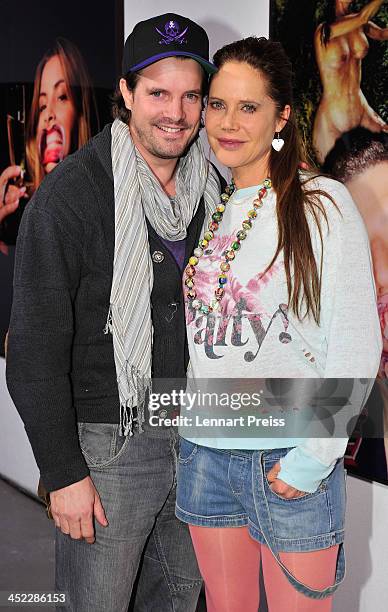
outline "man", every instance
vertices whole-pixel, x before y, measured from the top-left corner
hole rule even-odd
[[[354,465],[367,477],[383,480],[387,480],[388,450],[388,280],[388,184],[386,179],[388,170],[388,134],[374,133],[362,127],[357,127],[341,136],[337,141],[325,160],[325,170],[346,184],[362,216],[369,235],[383,344],[383,348],[378,376],[371,395],[366,406],[367,413],[377,429],[375,437],[353,437],[348,447],[347,458],[350,465]]]
[[[116,119],[82,149],[67,158],[45,180],[26,209],[19,232],[7,369],[7,385],[25,425],[45,486],[50,493],[52,512],[56,526],[56,589],[68,592],[67,611],[126,611],[140,565],[135,610],[183,611],[195,610],[201,582],[188,531],[174,516],[175,501],[176,431],[167,427],[150,427],[143,407],[151,378],[184,377],[187,361],[181,272],[198,239],[205,214],[218,205],[219,183],[213,168],[206,162],[197,138],[207,75],[216,70],[208,61],[208,37],[200,26],[180,15],[168,14],[138,23],[124,45],[123,76],[114,107]]]

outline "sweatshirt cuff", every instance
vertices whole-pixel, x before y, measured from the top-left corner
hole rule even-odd
[[[280,460],[281,469],[278,475],[279,478],[289,485],[294,487],[299,490],[311,493],[315,492],[318,488],[322,480],[328,476],[334,468],[336,461],[328,466],[323,464],[319,461],[306,453],[298,447],[295,447],[282,458]]]

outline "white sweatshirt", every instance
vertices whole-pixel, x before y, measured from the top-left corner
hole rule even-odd
[[[308,187],[318,187],[329,194],[337,204],[338,211],[328,198],[322,198],[328,218],[328,227],[322,217],[323,261],[320,326],[310,317],[299,321],[287,304],[288,296],[282,253],[266,275],[261,274],[270,262],[276,250],[278,236],[276,212],[276,194],[271,190],[231,264],[221,310],[207,315],[186,307],[186,313],[190,360],[188,372],[189,388],[195,388],[195,379],[226,378],[359,378],[374,379],[378,370],[382,346],[368,237],[362,219],[347,189],[341,184],[324,176],[308,181]],[[279,478],[300,490],[313,492],[332,470],[338,458],[344,455],[348,438],[206,438],[189,436],[186,429],[182,434],[195,443],[216,448],[262,449],[267,448],[295,447],[282,459]],[[208,305],[218,284],[221,255],[230,245],[252,205],[258,186],[237,190],[227,204],[223,219],[208,248],[213,252],[201,257],[196,269],[195,282],[198,298]],[[319,269],[322,253],[318,230],[314,221],[308,217],[314,252]],[[366,400],[373,384],[369,384],[359,405],[352,408],[358,412]]]

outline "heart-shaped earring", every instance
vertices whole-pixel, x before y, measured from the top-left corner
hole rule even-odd
[[[278,152],[283,148],[284,144],[284,140],[279,137],[279,133],[278,132],[276,138],[273,139],[272,144],[273,149]]]

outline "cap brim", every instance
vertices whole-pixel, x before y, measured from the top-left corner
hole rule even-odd
[[[203,58],[202,57],[192,53],[183,51],[171,51],[155,55],[129,68],[128,72],[136,72],[160,60],[168,57],[181,56],[188,57],[198,62],[204,69],[208,74],[214,74],[218,69],[214,65]]]

